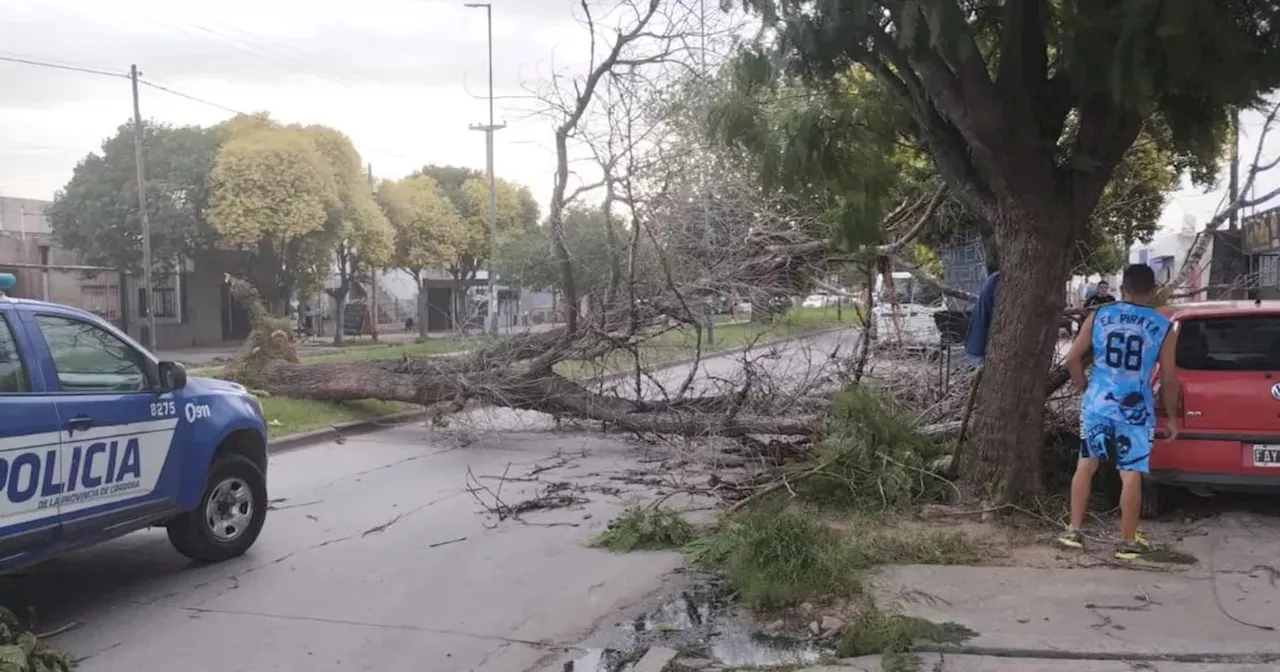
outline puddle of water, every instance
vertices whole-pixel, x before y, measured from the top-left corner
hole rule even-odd
[[[714,659],[728,666],[781,665],[818,662],[826,651],[811,641],[764,635],[721,594],[712,587],[684,591],[660,603],[655,609],[619,626],[616,643],[611,647],[589,650],[577,659],[565,664],[563,672],[628,672],[650,646],[666,646],[687,655]]]
[[[572,661],[566,662],[563,668],[563,672],[627,672],[633,668],[635,663],[638,659],[632,654],[614,649],[593,649],[587,651],[584,655]]]

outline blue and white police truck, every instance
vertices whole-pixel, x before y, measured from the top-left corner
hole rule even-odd
[[[61,305],[4,296],[16,283],[13,275],[0,273],[0,490],[0,572],[9,571],[73,549],[88,546],[146,527],[163,525],[175,550],[197,561],[214,562],[242,555],[255,542],[264,523],[268,502],[266,428],[258,401],[242,386],[224,381],[187,376],[182,364],[159,360],[111,324],[85,311]]]

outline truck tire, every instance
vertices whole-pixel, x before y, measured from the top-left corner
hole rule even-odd
[[[1164,500],[1167,495],[1167,487],[1144,477],[1142,485],[1142,497],[1139,515],[1141,519],[1156,519],[1162,514],[1165,504]]]
[[[179,553],[199,562],[218,562],[242,555],[254,544],[264,523],[268,503],[265,476],[255,463],[239,454],[225,454],[215,458],[206,477],[206,487],[196,508],[171,521],[166,528],[170,542]]]

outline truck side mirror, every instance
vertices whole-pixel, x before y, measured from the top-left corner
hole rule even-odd
[[[162,388],[167,391],[170,391],[182,389],[187,384],[187,374],[185,368],[181,363],[170,361],[161,361],[158,366]]]

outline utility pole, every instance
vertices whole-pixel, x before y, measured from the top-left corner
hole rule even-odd
[[[1231,123],[1232,143],[1230,153],[1229,192],[1228,197],[1231,209],[1229,221],[1229,230],[1237,230],[1240,222],[1240,215],[1239,210],[1235,205],[1240,196],[1239,189],[1239,111],[1234,109]]]
[[[488,310],[487,321],[487,332],[497,335],[497,302],[496,281],[494,269],[497,253],[496,186],[496,180],[494,168],[494,132],[505,128],[506,124],[496,125],[494,117],[493,50],[492,25],[492,6],[488,3],[465,3],[467,7],[485,9],[487,22],[488,56],[488,95],[489,121],[487,125],[471,125],[470,129],[486,132],[486,160],[489,185],[490,207],[490,232],[489,259],[487,265]]]
[[[372,311],[372,317],[371,334],[373,342],[377,342],[379,337],[378,332],[379,319],[378,304],[378,292],[377,269],[375,265],[370,264],[371,282],[371,293],[370,304]],[[372,193],[374,189],[374,180],[371,163],[367,163],[367,175],[368,183]]]
[[[147,330],[146,344],[149,350],[154,351],[156,347],[156,325],[153,307],[152,262],[150,227],[147,207],[144,160],[144,134],[140,112],[138,81],[139,73],[136,65],[131,65],[130,74],[134,113],[134,135],[136,175],[139,211],[141,219],[143,280],[145,300],[139,308],[145,311]]]
[[[707,182],[704,164],[700,172],[701,194],[703,208],[704,252],[709,254],[712,244],[712,230],[710,216]],[[701,49],[700,53],[702,76],[707,78],[708,72],[706,58],[707,44],[705,0],[700,0]],[[709,303],[706,310],[707,344],[714,344],[715,303]]]

